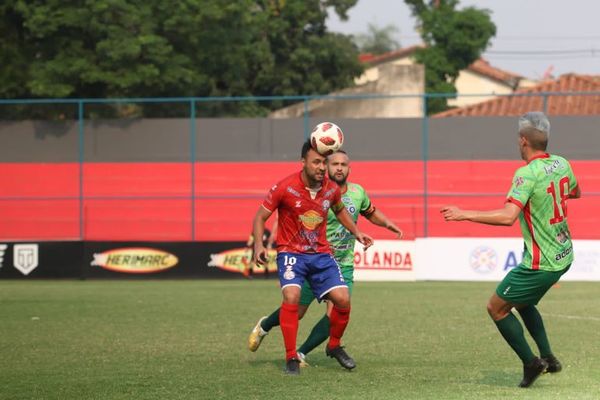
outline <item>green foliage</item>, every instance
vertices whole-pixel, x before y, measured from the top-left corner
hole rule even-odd
[[[458,0],[434,0],[427,3],[423,0],[405,0],[419,21],[419,30],[426,47],[417,51],[415,55],[416,61],[425,65],[426,81],[426,93],[443,93],[456,94],[454,83],[460,72],[478,59],[490,43],[490,39],[496,34],[496,28],[491,19],[489,10],[483,10],[472,7],[457,10]],[[447,109],[447,98],[438,97],[428,99],[428,113],[433,114]]]
[[[334,10],[343,18],[357,0],[207,0],[185,0],[174,2],[155,0],[85,0],[81,2],[66,2],[59,0],[6,0],[0,7],[0,98],[62,98],[67,97],[86,98],[138,97],[288,95],[325,93],[348,85],[362,70],[357,58],[357,50],[348,36],[326,32],[327,9]],[[261,113],[277,104],[239,105],[241,113]],[[222,107],[215,106],[200,110],[209,115],[220,115]],[[235,108],[230,105],[226,113],[237,114]]]
[[[398,33],[398,29],[392,25],[388,25],[384,27],[379,27],[373,24],[368,24],[368,33],[355,36],[355,41],[362,53],[381,54],[400,48],[400,43],[393,36]]]

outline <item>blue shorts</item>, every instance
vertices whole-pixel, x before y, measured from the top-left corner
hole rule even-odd
[[[342,287],[347,287],[341,272],[339,266],[331,254],[325,253],[317,253],[311,254],[283,252],[277,255],[278,274],[281,288],[288,286],[295,286],[302,288],[305,278],[309,283],[311,288],[316,298],[321,301],[325,295],[335,288]]]

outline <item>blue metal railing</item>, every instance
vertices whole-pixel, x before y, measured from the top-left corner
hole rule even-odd
[[[0,196],[0,201],[17,200],[79,200],[79,235],[82,240],[85,234],[84,200],[163,199],[191,199],[191,225],[190,229],[192,241],[196,239],[196,202],[199,200],[221,198],[226,199],[263,198],[257,195],[231,195],[209,196],[196,194],[196,145],[198,129],[197,125],[197,103],[220,102],[234,102],[293,101],[303,104],[303,129],[305,138],[310,134],[310,117],[309,102],[315,100],[355,100],[405,98],[421,98],[422,108],[422,133],[423,193],[374,194],[370,197],[422,197],[424,212],[423,236],[427,238],[429,224],[427,211],[430,197],[459,196],[476,196],[483,197],[504,195],[504,193],[437,193],[429,191],[429,140],[430,128],[427,113],[427,100],[431,98],[486,97],[543,97],[543,111],[547,111],[549,97],[558,96],[600,96],[600,91],[590,92],[554,92],[532,93],[512,93],[500,95],[484,93],[454,95],[441,93],[433,94],[369,94],[323,95],[271,96],[194,97],[120,98],[44,99],[0,99],[0,106],[17,105],[41,105],[56,104],[77,105],[77,112],[79,180],[78,197],[66,196],[48,197]],[[125,103],[160,104],[180,103],[189,105],[189,135],[190,151],[191,191],[189,196],[84,196],[85,183],[84,174],[85,116],[86,106],[97,104],[123,104]],[[600,196],[600,193],[587,193],[585,195]]]

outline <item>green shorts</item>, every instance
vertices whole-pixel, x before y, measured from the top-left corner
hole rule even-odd
[[[559,280],[561,276],[569,270],[570,265],[560,271],[555,271],[533,270],[519,265],[511,270],[499,284],[496,289],[496,294],[504,300],[512,304],[523,305],[536,305],[550,288]]]
[[[301,292],[301,296],[299,304],[305,306],[309,306],[315,297],[310,287],[309,283],[305,279]],[[353,268],[341,268],[343,278],[347,285],[349,290],[350,295],[352,294],[353,284]]]

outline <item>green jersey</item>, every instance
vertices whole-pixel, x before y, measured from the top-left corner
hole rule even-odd
[[[340,265],[342,269],[353,269],[354,265],[354,248],[356,239],[337,219],[331,208],[328,213],[327,228],[327,239],[330,245],[335,259]],[[367,215],[374,211],[369,198],[363,187],[357,184],[348,182],[346,192],[342,194],[342,201],[353,220],[356,223],[360,214]]]
[[[507,201],[518,205],[522,210],[519,216],[521,229],[525,244],[523,260],[522,265],[527,268],[551,271],[560,271],[569,266],[573,261],[573,250],[571,238],[567,222],[567,200],[570,194],[576,190],[577,182],[569,163],[565,158],[554,155],[545,154],[534,158],[525,166],[518,169],[514,176],[512,186],[508,194]]]

